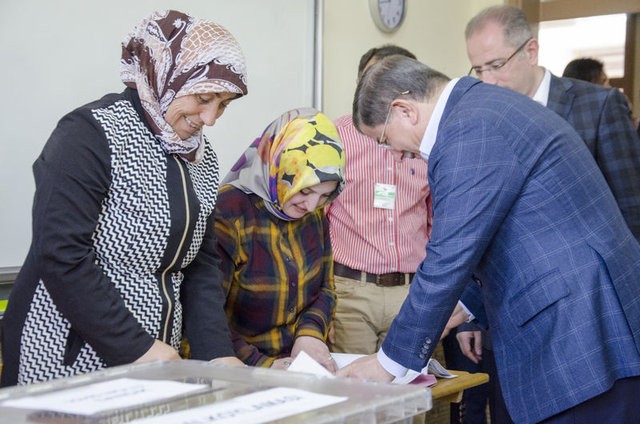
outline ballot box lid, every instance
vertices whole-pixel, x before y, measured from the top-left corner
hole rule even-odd
[[[53,424],[178,423],[218,424],[275,422],[280,423],[394,423],[428,411],[432,407],[431,390],[419,385],[368,382],[354,379],[321,377],[311,374],[254,367],[237,367],[215,366],[203,361],[184,360],[120,366],[82,375],[54,380],[48,382],[0,389],[0,415],[4,422]]]

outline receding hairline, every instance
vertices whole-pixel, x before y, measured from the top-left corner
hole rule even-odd
[[[479,32],[491,24],[495,24],[501,27],[505,42],[515,46],[525,41],[525,40],[533,37],[530,24],[522,9],[512,5],[496,5],[482,10],[467,23],[465,30],[465,39],[468,40],[475,34]]]

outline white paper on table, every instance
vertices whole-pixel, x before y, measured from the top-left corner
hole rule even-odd
[[[328,370],[312,358],[305,352],[301,351],[296,357],[291,364],[287,369],[287,371],[292,371],[306,373],[310,373],[319,376],[334,378],[335,376]]]
[[[224,424],[243,424],[247,423],[258,424],[272,421],[345,401],[348,397],[343,397],[319,394],[292,388],[274,388],[199,407],[158,416],[131,421],[129,424],[205,424],[209,423]]]
[[[422,372],[427,372],[436,376],[436,377],[449,379],[458,377],[456,375],[452,374],[446,369],[435,359],[431,358],[428,363],[427,367],[423,368]]]
[[[446,370],[436,359],[432,358],[428,362],[427,366],[422,369],[422,374],[431,374],[439,378],[454,378],[458,376],[453,374]],[[355,360],[366,355],[358,354],[332,353],[332,355],[338,366],[338,369],[348,365]],[[397,377],[391,382],[398,384],[407,384],[415,379],[420,373],[416,371],[409,369],[404,377]]]
[[[348,365],[355,360],[362,357],[366,356],[367,355],[359,354],[337,353],[331,353],[332,356],[336,362],[338,368],[342,368]]]
[[[108,410],[124,408],[165,399],[201,390],[209,386],[202,384],[192,384],[166,380],[148,380],[140,379],[120,378],[103,382],[86,385],[35,396],[30,396],[3,402],[1,406],[60,412],[81,415],[89,415]]]

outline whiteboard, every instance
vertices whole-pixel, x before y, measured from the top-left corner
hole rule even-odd
[[[140,20],[154,10],[174,9],[222,24],[237,38],[245,55],[248,72],[248,95],[232,103],[220,120],[205,132],[218,154],[222,177],[248,145],[279,114],[291,108],[317,106],[315,34],[316,30],[315,0],[3,0],[0,4],[0,79],[3,89],[0,105],[0,242],[0,267],[20,266],[26,256],[31,238],[31,210],[34,188],[31,166],[60,118],[68,112],[109,92],[120,92],[125,88],[119,79],[120,41]]]

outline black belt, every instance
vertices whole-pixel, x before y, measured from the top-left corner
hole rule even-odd
[[[334,263],[334,274],[342,277],[360,281],[364,281],[385,287],[398,286],[409,284],[413,278],[414,273],[402,273],[398,272],[382,274],[371,274],[363,271],[359,271],[338,263]]]

